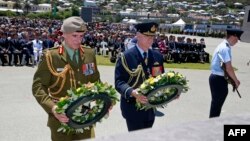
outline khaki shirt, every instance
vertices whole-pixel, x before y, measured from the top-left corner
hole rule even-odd
[[[92,82],[100,81],[100,75],[98,69],[97,69],[95,53],[93,49],[85,47],[82,46],[83,51],[82,52],[79,48],[79,58],[78,65],[76,62],[72,62],[65,48],[60,54],[59,51],[59,47],[52,48],[47,51],[44,52],[42,58],[41,56],[41,61],[38,66],[37,70],[34,75],[32,89],[33,94],[37,101],[49,115],[50,114],[52,113],[52,107],[56,104],[53,100],[49,95],[48,88],[54,84],[55,84],[58,78],[58,76],[53,75],[49,69],[47,59],[45,54],[49,51],[51,55],[52,61],[52,67],[50,68],[54,69],[57,73],[59,73],[63,71],[66,64],[69,64],[73,70],[74,74],[74,77],[76,81],[77,87],[80,87],[79,83],[84,84],[90,82],[94,83]],[[66,80],[64,85],[62,89],[58,94],[54,95],[53,96],[53,97],[58,98],[63,97],[67,95],[67,90],[71,89],[70,75],[68,71],[65,76]],[[51,93],[57,91],[60,87],[62,83],[62,78],[60,78],[58,83],[55,87],[51,89]],[[92,69],[91,73],[86,73],[86,69],[87,71],[90,66]]]

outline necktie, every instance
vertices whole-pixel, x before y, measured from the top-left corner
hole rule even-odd
[[[73,56],[72,61],[75,62],[77,64],[78,63],[77,60],[77,52],[75,50]]]
[[[144,52],[143,55],[143,59],[146,65],[147,65],[148,61],[147,60],[147,52]]]

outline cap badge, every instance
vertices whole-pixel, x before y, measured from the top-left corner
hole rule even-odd
[[[159,62],[154,62],[154,65],[159,65]]]
[[[156,29],[155,25],[153,25],[150,30],[151,32],[155,32],[156,30]]]
[[[84,31],[85,29],[85,27],[83,23],[80,27],[80,31]]]

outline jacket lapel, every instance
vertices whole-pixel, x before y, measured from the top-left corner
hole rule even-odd
[[[132,52],[135,52],[135,56],[138,61],[139,59],[139,62],[144,62],[140,52],[137,47],[132,48],[135,50]]]
[[[148,54],[148,65],[146,65],[142,56],[140,52],[137,48],[138,47],[134,47],[135,49],[134,53],[135,52],[136,52],[135,55],[136,55],[136,59],[139,60],[137,65],[141,64],[143,68],[144,72],[146,76],[147,79],[150,74],[149,71],[150,66],[149,68],[150,59],[152,58],[149,58],[150,56],[149,57],[150,53],[149,51]]]
[[[155,60],[154,61],[154,57],[151,49],[149,49],[148,52],[148,67],[151,68],[152,67]]]

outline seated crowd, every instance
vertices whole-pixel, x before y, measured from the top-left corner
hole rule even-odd
[[[43,50],[60,45],[63,39],[61,35],[60,28],[62,21],[57,20],[39,19],[34,20],[30,19],[16,18],[9,19],[1,18],[0,21],[0,64],[3,66],[7,65],[10,66],[21,66],[25,65],[30,66],[35,66],[38,62]],[[91,23],[88,24],[88,29],[81,43],[95,49],[96,54],[110,57],[110,62],[115,62],[118,54],[132,47],[136,44],[135,30],[131,26],[122,24]],[[176,63],[191,62],[209,62],[209,54],[204,51],[206,46],[203,37],[198,44],[195,38],[193,39],[187,38],[185,42],[185,37],[177,37],[177,41],[175,36],[171,35],[169,37],[163,34],[158,34],[155,38],[152,48],[162,53],[166,61],[171,61]]]
[[[196,38],[190,39],[192,38],[187,38],[185,41],[185,37],[177,37],[177,41],[175,36],[171,35],[168,37],[163,34],[160,34],[158,40],[156,39],[154,44],[153,44],[152,48],[158,50],[164,55],[165,61],[169,62],[180,63],[190,62],[195,63],[199,62],[202,63],[209,63],[209,55],[205,50],[206,46],[204,38],[201,38],[199,43],[198,43]]]

